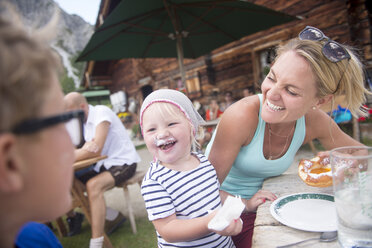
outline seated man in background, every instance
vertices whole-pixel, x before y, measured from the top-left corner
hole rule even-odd
[[[66,95],[64,99],[66,110],[75,110],[80,109],[85,112],[84,133],[85,143],[82,148],[75,150],[76,160],[77,161],[103,155],[105,155],[109,157],[98,162],[78,177],[86,185],[91,211],[91,217],[92,237],[90,241],[90,247],[102,247],[106,212],[106,206],[104,198],[104,192],[116,186],[118,186],[133,176],[136,170],[137,163],[140,159],[131,140],[122,123],[115,113],[111,109],[106,106],[101,105],[93,106],[88,104],[86,98],[78,92],[73,92]],[[112,209],[107,208],[111,219],[118,219],[123,216]],[[76,215],[81,225],[82,218]],[[113,215],[117,215],[117,217],[113,218]],[[116,224],[121,224],[117,220]],[[106,230],[107,233],[112,230]]]

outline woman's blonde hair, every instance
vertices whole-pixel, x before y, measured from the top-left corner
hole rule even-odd
[[[323,45],[327,41],[320,41],[302,40],[295,38],[285,44],[278,47],[277,52],[278,57],[288,51],[294,51],[308,62],[313,72],[317,88],[317,97],[321,98],[330,95],[336,96],[339,95],[344,95],[347,107],[354,116],[362,116],[366,115],[366,112],[362,105],[366,100],[366,94],[372,94],[364,86],[364,75],[363,66],[361,62],[350,47],[343,45],[343,46],[349,53],[351,57],[350,59],[344,59],[336,63],[332,62],[325,57],[322,52]],[[334,104],[334,97],[332,100],[332,108]]]
[[[156,103],[152,103],[152,110],[157,110],[164,119],[168,116],[179,117],[187,120],[190,126],[190,133],[191,141],[190,139],[192,151],[197,151],[198,147],[200,150],[200,145],[197,140],[198,139],[203,138],[204,134],[204,130],[202,127],[198,127],[195,135],[194,135],[192,122],[186,117],[184,113],[171,103],[167,102],[154,102]]]
[[[60,61],[47,43],[40,40],[42,39],[32,37],[21,25],[9,22],[0,18],[0,113],[0,132],[10,131],[12,127],[23,120],[37,117],[44,103],[47,93],[51,86],[51,81],[53,74],[57,77],[60,67]]]

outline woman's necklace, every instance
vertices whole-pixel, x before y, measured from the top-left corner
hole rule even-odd
[[[269,134],[269,158],[267,159],[271,160],[275,158],[281,157],[284,153],[288,143],[290,135],[292,134],[292,130],[293,131],[296,124],[296,122],[293,126],[290,132],[285,136],[274,133],[271,129],[271,127],[269,123],[268,122]],[[275,155],[272,155],[271,146],[271,136],[272,134],[282,138],[286,138],[286,142],[282,150],[279,154]]]

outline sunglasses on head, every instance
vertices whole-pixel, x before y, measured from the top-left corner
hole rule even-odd
[[[340,61],[344,59],[350,59],[351,57],[349,53],[343,46],[324,35],[324,33],[320,30],[314,27],[308,26],[306,26],[299,34],[299,39],[301,40],[305,40],[320,41],[326,39],[327,41],[323,46],[322,51],[323,55],[330,61],[335,63]]]
[[[351,57],[348,51],[341,45],[335,41],[324,35],[324,33],[320,30],[314,27],[310,26],[306,26],[299,34],[299,39],[302,40],[320,41],[325,39],[327,40],[325,44],[323,45],[322,52],[325,57],[330,61],[334,63],[336,63],[344,59],[349,59],[350,61]],[[347,69],[346,67],[338,82],[336,88],[333,92],[333,94],[337,92],[339,88],[340,84],[341,81]],[[347,67],[350,66],[348,62]]]

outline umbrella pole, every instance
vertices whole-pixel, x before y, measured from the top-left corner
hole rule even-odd
[[[177,34],[177,38],[176,42],[178,58],[179,67],[181,75],[181,79],[184,86],[186,87],[186,78],[184,66],[183,59],[184,61],[183,50],[182,43],[182,39],[181,34]]]

